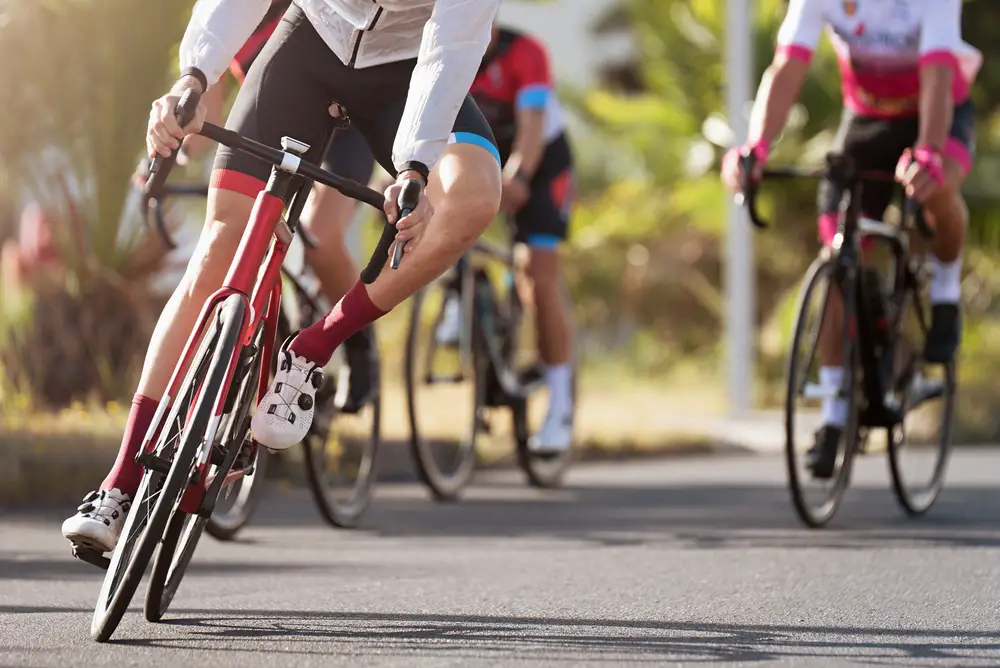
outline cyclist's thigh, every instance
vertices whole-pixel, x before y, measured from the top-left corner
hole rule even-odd
[[[367,184],[372,176],[375,162],[373,155],[360,131],[353,123],[345,128],[338,130],[323,160],[323,168],[336,174],[363,184]]]
[[[531,194],[529,200],[516,214],[517,240],[533,248],[544,249],[555,249],[567,238],[571,213],[575,197],[575,181],[570,151],[565,136],[560,136],[548,145],[531,184]]]
[[[293,5],[282,19],[248,74],[227,120],[226,127],[250,139],[277,148],[282,137],[288,136],[309,144],[310,148],[305,155],[306,160],[317,163],[333,123],[328,111],[330,100],[327,73],[337,59],[322,40],[297,6]],[[253,197],[265,186],[272,166],[246,154],[221,146],[215,161],[212,182],[214,187],[237,192]]]
[[[952,125],[949,132],[949,138],[944,151],[945,157],[956,162],[961,167],[961,177],[966,176],[971,168],[975,152],[976,135],[975,130],[975,110],[971,99],[956,105],[954,109]]]
[[[347,108],[352,120],[359,129],[379,164],[391,175],[396,174],[392,159],[392,147],[404,112],[411,76],[415,61],[401,61],[357,71],[366,74],[367,78],[363,83],[366,89],[355,93],[355,103]],[[492,131],[488,123],[471,96],[467,95],[460,108],[455,120],[449,142],[474,144],[486,149],[500,164],[500,157]],[[371,90],[372,84],[378,84],[377,90]]]

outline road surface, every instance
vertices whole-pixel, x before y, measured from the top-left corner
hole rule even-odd
[[[304,494],[271,490],[269,502],[238,543],[222,544],[206,538],[164,624],[143,622],[138,606],[127,615],[110,645],[89,641],[90,613],[101,573],[72,559],[57,532],[64,508],[0,518],[0,665],[5,666],[535,666],[598,666],[691,663],[822,665],[846,664],[976,666],[1000,664],[1000,495],[1000,449],[960,451],[953,461],[948,488],[930,517],[909,521],[895,508],[881,456],[858,461],[855,484],[833,526],[820,532],[801,529],[789,507],[780,458],[733,456],[579,465],[562,491],[546,493],[526,489],[513,471],[484,477],[461,504],[434,505],[417,485],[386,485],[360,531],[338,532],[324,527]]]

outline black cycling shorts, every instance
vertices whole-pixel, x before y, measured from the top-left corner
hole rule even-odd
[[[575,181],[571,151],[565,135],[561,135],[548,144],[530,185],[530,200],[515,214],[516,240],[535,248],[556,248],[567,238],[571,213],[575,197]]]
[[[283,136],[292,137],[311,146],[304,156],[310,162],[318,162],[334,122],[329,113],[330,104],[338,103],[345,108],[352,123],[376,160],[391,174],[396,174],[391,157],[392,147],[405,106],[415,59],[359,69],[347,67],[322,40],[299,7],[292,4],[248,72],[226,123],[227,128],[269,146],[278,147]],[[212,186],[255,197],[269,178],[272,166],[251,156],[222,146],[216,157],[212,178]],[[468,95],[457,116],[451,139],[453,143],[474,143],[490,151],[499,160],[496,144],[488,124],[472,98]],[[358,181],[367,182],[372,171],[362,164],[356,164],[339,143],[348,140],[337,137],[334,142],[339,149],[333,163],[342,165],[338,173],[346,175],[347,168],[367,173]]]
[[[882,171],[892,173],[905,149],[912,148],[918,139],[919,121],[918,117],[890,118],[861,117],[845,108],[831,152],[849,156],[858,170]],[[949,140],[943,153],[969,168],[975,146],[975,115],[972,102],[967,100],[955,107]],[[895,190],[894,183],[886,181],[863,184],[861,210],[865,216],[880,220],[892,200]],[[817,204],[820,215],[838,212],[843,193],[832,183],[825,179],[820,185]]]

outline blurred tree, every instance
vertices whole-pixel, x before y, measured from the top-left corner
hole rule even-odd
[[[1,304],[2,346],[0,350],[8,400],[14,389],[42,404],[58,405],[89,397],[112,398],[131,385],[137,350],[144,346],[157,307],[149,303],[147,284],[155,265],[134,262],[141,228],[137,215],[125,210],[131,176],[141,151],[150,102],[168,86],[174,46],[181,37],[193,0],[158,0],[152,3],[129,0],[0,0],[0,63],[0,88],[9,92],[0,113],[0,186],[13,201],[42,203],[58,247],[65,273],[47,272],[33,283],[34,295],[27,303]]]

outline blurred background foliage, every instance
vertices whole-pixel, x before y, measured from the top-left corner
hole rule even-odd
[[[175,51],[193,0],[138,3],[128,0],[0,0],[0,58],[20,65],[0,70],[0,85],[12,94],[0,114],[0,242],[14,236],[23,204],[32,198],[46,205],[69,265],[62,273],[48,272],[14,297],[0,284],[0,406],[60,407],[71,402],[127,398],[162,296],[151,285],[163,262],[155,240],[144,240],[141,224],[125,205],[151,100],[169,84]],[[601,71],[600,84],[584,90],[565,88],[563,96],[584,124],[571,138],[579,160],[581,197],[568,256],[568,278],[575,297],[583,360],[591,369],[671,383],[681,375],[720,383],[725,197],[716,175],[727,138],[724,114],[724,3],[720,0],[622,0],[592,27],[596,34],[626,31],[634,42],[634,58]],[[979,118],[978,161],[967,188],[973,214],[965,286],[969,311],[962,379],[970,436],[997,435],[991,376],[1000,371],[997,252],[1000,233],[997,176],[1000,169],[1000,54],[996,48],[1000,6],[995,0],[966,2],[965,38],[984,52],[987,59],[974,92]],[[812,184],[792,183],[768,188],[765,206],[777,227],[756,237],[761,403],[768,403],[780,381],[789,306],[802,272],[816,251]],[[775,163],[819,163],[838,120],[841,104],[836,63],[830,47],[823,45],[789,127],[772,154]],[[761,0],[755,3],[756,76],[769,64],[785,1]]]

